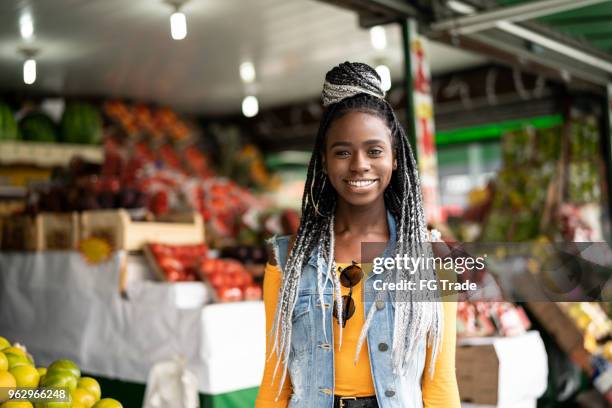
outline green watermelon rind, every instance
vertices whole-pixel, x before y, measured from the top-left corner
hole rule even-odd
[[[99,111],[91,105],[84,103],[69,103],[66,107],[60,124],[62,141],[66,143],[83,144],[99,144],[102,138],[102,119]]]
[[[34,112],[27,115],[20,121],[19,126],[20,133],[23,140],[38,142],[48,142],[52,143],[58,141],[56,126],[52,119],[47,115],[41,112]]]
[[[16,122],[12,111],[9,106],[3,103],[0,103],[0,140],[19,140],[19,134]]]

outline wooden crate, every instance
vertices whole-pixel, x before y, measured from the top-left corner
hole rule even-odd
[[[2,250],[13,251],[33,251],[43,249],[43,238],[41,220],[40,215],[35,216],[21,215],[4,217],[1,224],[2,226]]]
[[[51,250],[66,250],[75,249],[77,245],[79,237],[79,220],[78,213],[74,212],[70,213],[42,213],[35,216],[30,216],[24,215],[4,217],[0,223],[2,232],[2,250],[28,251]]]
[[[132,221],[126,210],[121,209],[117,210],[106,210],[86,211],[81,214],[80,231],[80,240],[96,236],[107,241],[113,249],[134,250],[141,250],[146,243],[151,242],[180,245],[199,244],[204,242],[204,225],[201,215],[195,212],[180,216],[181,222],[138,222]]]
[[[76,249],[79,241],[79,217],[77,212],[71,212],[67,213],[44,213],[40,214],[40,223],[42,230],[41,236],[42,240],[40,249],[45,250],[65,250]]]

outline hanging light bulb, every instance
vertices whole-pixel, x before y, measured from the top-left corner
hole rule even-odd
[[[380,50],[385,49],[387,45],[386,32],[385,28],[382,26],[375,26],[370,29],[370,37],[372,45],[375,49]]]
[[[174,40],[181,40],[185,38],[187,34],[187,28],[186,17],[184,13],[177,11],[172,14],[170,18],[171,30],[171,35]]]
[[[30,58],[25,61],[23,65],[23,79],[24,83],[29,85],[33,84],[36,80],[36,61],[32,58]]]
[[[242,111],[243,115],[249,118],[256,116],[258,113],[259,107],[257,98],[254,96],[247,96],[243,99],[242,104]]]
[[[381,85],[384,91],[388,91],[391,87],[391,76],[389,68],[385,65],[378,65],[375,69],[381,79]]]
[[[256,75],[255,68],[252,62],[248,61],[244,62],[240,65],[240,74],[241,78],[244,83],[251,83],[255,81]]]
[[[33,38],[34,32],[34,28],[32,16],[27,12],[20,16],[19,23],[20,32],[21,36],[24,40],[29,40]]]

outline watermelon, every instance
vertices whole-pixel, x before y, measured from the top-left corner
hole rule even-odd
[[[40,142],[56,142],[58,138],[57,139],[56,125],[50,117],[41,112],[31,112],[22,118],[19,124],[19,128],[22,139],[24,140]]]
[[[14,140],[18,139],[18,131],[16,122],[12,111],[10,107],[5,104],[0,102],[0,140]]]
[[[100,113],[96,108],[89,104],[72,102],[67,104],[61,122],[61,131],[62,141],[67,143],[84,144],[96,144],[101,142],[102,136],[102,121]]]

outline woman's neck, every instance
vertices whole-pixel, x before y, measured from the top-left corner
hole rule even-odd
[[[388,235],[388,230],[386,210],[384,200],[380,200],[368,206],[352,206],[344,201],[339,200],[336,208],[335,217],[335,232],[336,236],[348,235],[353,236]]]

